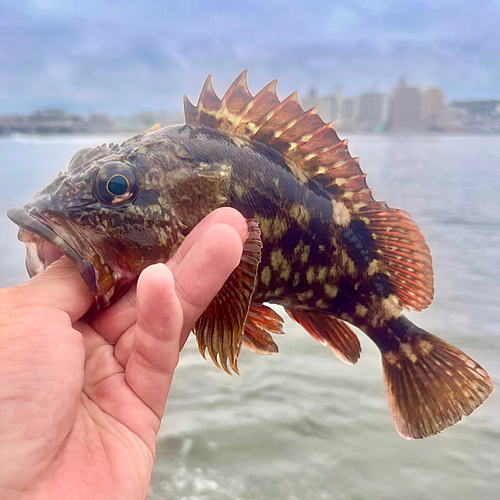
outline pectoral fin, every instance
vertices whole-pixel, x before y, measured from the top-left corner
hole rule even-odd
[[[241,346],[256,280],[258,266],[260,262],[262,245],[257,220],[248,219],[248,237],[243,249],[242,257],[239,265],[233,272],[217,295],[196,323],[193,330],[196,335],[200,351],[204,358],[206,349],[215,364],[230,374],[227,363],[235,373],[239,374],[237,366],[237,360]]]

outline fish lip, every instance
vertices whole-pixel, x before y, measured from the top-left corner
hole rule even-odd
[[[23,207],[20,206],[11,208],[7,212],[7,217],[22,229],[29,231],[39,236],[47,241],[69,258],[74,264],[85,282],[93,294],[98,295],[98,288],[95,271],[93,265],[87,260],[80,255],[64,239],[58,235],[49,227],[41,222]]]

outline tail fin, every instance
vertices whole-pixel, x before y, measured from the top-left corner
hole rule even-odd
[[[397,350],[393,350],[382,353],[385,384],[390,410],[399,434],[406,439],[417,439],[436,434],[460,421],[463,415],[468,416],[485,401],[494,390],[494,386],[488,374],[483,368],[457,348],[407,322],[411,326]]]

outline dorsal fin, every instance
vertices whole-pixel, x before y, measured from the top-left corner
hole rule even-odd
[[[375,257],[383,262],[382,271],[388,275],[395,294],[403,306],[417,310],[427,307],[432,300],[433,290],[432,264],[428,248],[417,226],[405,212],[389,208],[385,203],[375,201],[366,182],[366,176],[361,170],[358,159],[350,156],[347,140],[340,141],[332,123],[325,123],[319,116],[316,107],[304,112],[299,103],[295,92],[280,102],[276,92],[276,79],[270,83],[254,96],[250,92],[247,85],[247,72],[245,69],[232,83],[222,99],[216,95],[209,76],[206,81],[196,106],[192,105],[185,95],[184,102],[186,123],[192,127],[209,128],[230,136],[236,136],[272,149],[281,154],[293,175],[302,183],[307,183],[309,179],[315,179],[330,194],[334,202],[334,223],[346,227],[352,219],[364,220],[374,240]]]
[[[270,148],[280,153],[294,175],[302,182],[312,177],[319,182],[335,199],[342,200],[348,207],[366,204],[374,201],[357,158],[352,158],[348,151],[347,142],[339,139],[332,123],[325,123],[318,114],[317,107],[304,112],[299,103],[296,91],[280,102],[276,92],[276,80],[271,82],[253,97],[247,86],[247,71],[245,70],[233,82],[221,100],[216,94],[211,83],[211,75],[207,78],[196,106],[192,105],[185,95],[184,100],[184,109],[187,124],[194,127],[213,129],[226,134],[247,139]]]
[[[408,309],[419,311],[429,306],[433,299],[434,287],[432,260],[429,249],[417,225],[405,211],[390,208],[384,203],[372,203],[361,209],[358,214],[365,223],[373,238],[374,254],[383,265],[383,269],[378,269],[388,275],[392,290],[397,297],[401,305]]]

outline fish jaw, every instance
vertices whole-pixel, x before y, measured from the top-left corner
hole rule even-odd
[[[63,255],[67,256],[73,263],[92,293],[98,297],[101,306],[107,306],[114,292],[115,286],[122,276],[115,272],[95,250],[81,234],[75,234],[55,217],[51,217],[46,214],[42,215],[22,207],[14,207],[7,212],[7,216],[19,227],[18,239],[26,244],[26,264],[29,275],[32,277],[46,269],[49,265]]]

